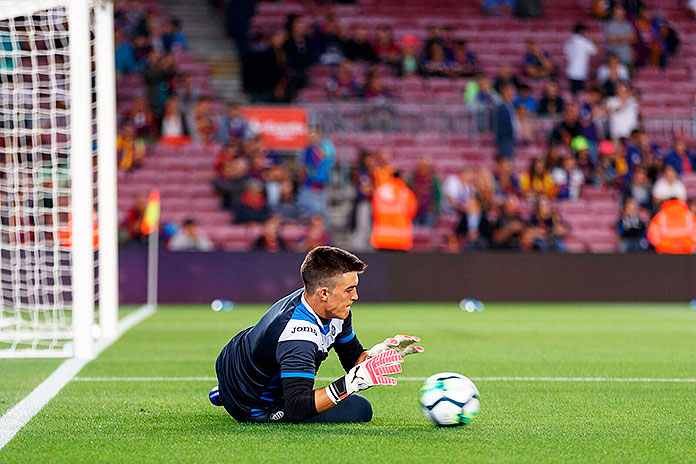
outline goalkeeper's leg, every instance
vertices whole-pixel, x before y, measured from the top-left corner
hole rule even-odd
[[[353,394],[340,402],[337,405],[321,414],[307,420],[305,423],[346,423],[369,422],[373,415],[371,403],[367,398],[357,394]]]

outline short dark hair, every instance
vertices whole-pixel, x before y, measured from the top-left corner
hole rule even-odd
[[[322,286],[333,288],[338,277],[347,272],[355,272],[362,273],[365,269],[368,266],[356,256],[349,252],[336,247],[326,246],[318,246],[311,250],[306,256],[301,266],[301,274],[306,292],[313,293],[318,288]]]

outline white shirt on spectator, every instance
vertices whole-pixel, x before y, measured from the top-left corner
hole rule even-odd
[[[213,244],[207,236],[203,232],[199,230],[195,238],[182,229],[181,229],[169,240],[169,251],[213,251]]]
[[[463,184],[459,175],[455,174],[451,174],[445,178],[442,189],[446,200],[443,205],[446,212],[457,212],[458,210],[455,206],[463,207],[474,193],[472,186]],[[452,204],[452,199],[456,204]]]
[[[587,38],[579,34],[573,34],[569,40],[565,44],[564,51],[567,61],[566,73],[569,79],[586,81],[589,71],[590,57],[596,54],[598,50],[594,43]]]
[[[162,120],[161,136],[180,136],[184,134],[182,119],[181,115],[177,114],[176,116],[167,117]]]
[[[555,185],[562,187],[567,186],[570,199],[579,199],[580,195],[580,191],[585,182],[585,177],[583,173],[579,168],[575,168],[568,172],[563,167],[556,167],[551,172],[551,177]]]
[[[637,100],[630,96],[624,103],[619,97],[615,96],[608,99],[606,105],[609,112],[609,124],[611,137],[615,139],[620,138],[625,138],[629,137],[632,131],[638,127],[638,121],[639,105]]]
[[[660,200],[666,200],[672,198],[677,198],[681,200],[687,200],[687,195],[686,188],[684,184],[681,180],[677,179],[670,185],[665,178],[661,176],[655,183],[653,190],[653,197],[654,197]]]
[[[610,72],[610,67],[606,64],[604,64],[599,67],[597,74],[597,80],[600,84],[604,84],[609,78]],[[629,75],[628,68],[624,64],[620,63],[618,65],[618,74],[619,80],[624,81],[629,81]]]

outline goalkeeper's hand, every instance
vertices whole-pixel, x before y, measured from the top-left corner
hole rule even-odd
[[[367,353],[367,359],[374,357],[388,350],[394,350],[403,357],[410,354],[419,353],[424,351],[423,347],[412,345],[415,343],[419,342],[420,338],[415,336],[403,335],[400,334],[390,338],[385,339],[385,341],[374,346]]]
[[[328,396],[331,401],[336,404],[350,395],[358,391],[364,390],[376,385],[397,385],[397,379],[387,375],[402,373],[402,367],[403,357],[393,350],[388,350],[374,357],[364,361],[351,368],[346,375],[336,380],[325,389]]]

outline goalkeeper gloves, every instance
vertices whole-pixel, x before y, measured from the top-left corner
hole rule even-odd
[[[397,335],[391,338],[388,338],[383,342],[376,345],[368,351],[368,359],[376,356],[388,350],[394,350],[403,357],[404,356],[415,353],[420,353],[424,351],[423,347],[412,345],[415,343],[421,341],[419,337],[404,335]]]
[[[388,350],[372,358],[366,360],[358,364],[348,371],[346,375],[338,379],[325,388],[327,394],[330,400],[335,404],[352,394],[358,391],[364,390],[376,385],[397,385],[397,379],[386,375],[401,373],[402,369],[401,362],[403,362],[403,357],[393,350]]]

